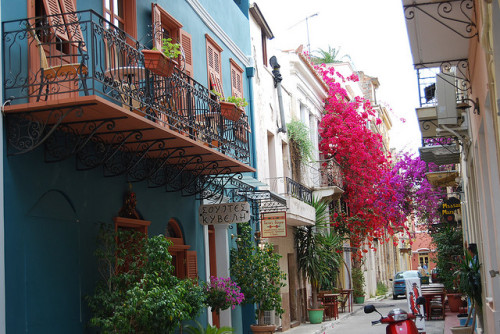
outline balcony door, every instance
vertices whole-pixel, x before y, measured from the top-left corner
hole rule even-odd
[[[37,17],[29,22],[30,31],[27,35],[29,58],[28,78],[30,87],[30,103],[38,100],[38,94],[41,100],[51,100],[71,98],[78,96],[79,82],[78,78],[64,75],[52,77],[44,76],[43,68],[60,66],[78,62],[78,42],[84,42],[81,28],[76,14],[62,15],[64,13],[72,13],[76,11],[76,0],[28,0],[28,17]],[[42,78],[47,84],[40,87]]]

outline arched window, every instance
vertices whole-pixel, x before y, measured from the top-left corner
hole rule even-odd
[[[165,237],[173,243],[169,248],[169,251],[172,256],[172,261],[175,268],[174,271],[174,275],[181,279],[186,278],[198,279],[197,260],[197,256],[196,251],[188,250],[190,246],[185,244],[182,231],[179,224],[175,219],[171,218],[168,223],[166,228]]]

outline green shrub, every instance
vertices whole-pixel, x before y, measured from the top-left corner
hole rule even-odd
[[[98,284],[94,295],[86,297],[92,312],[91,325],[98,327],[105,333],[172,333],[185,320],[193,319],[202,308],[205,298],[202,288],[191,279],[179,280],[173,273],[172,257],[168,251],[171,242],[161,235],[148,238],[141,233],[135,233],[126,231],[115,234],[109,227],[103,229],[100,235],[101,246],[96,252],[101,264],[99,271],[103,276],[103,280]]]
[[[288,136],[291,142],[291,147],[298,155],[299,160],[305,162],[311,160],[313,157],[313,146],[312,142],[310,138],[309,128],[304,123],[299,120],[293,120],[289,123],[287,123],[287,128]]]
[[[388,288],[383,282],[379,281],[377,284],[376,295],[384,295],[388,292]]]

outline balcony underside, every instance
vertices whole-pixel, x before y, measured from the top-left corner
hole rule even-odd
[[[440,1],[418,0],[403,0],[404,10],[407,28],[413,60],[416,67],[430,67],[441,66],[442,63],[460,59],[468,59],[468,54],[469,40],[477,36],[478,32],[475,22],[474,4],[473,0],[460,0]]]
[[[183,133],[169,127],[167,123],[145,117],[98,96],[90,95],[71,99],[29,103],[6,106],[4,110],[7,117],[7,132],[10,155],[28,152],[45,143],[47,161],[57,161],[76,155],[78,164],[83,169],[90,169],[100,165],[109,166],[120,160],[120,168],[113,172],[113,168],[108,168],[112,175],[127,173],[141,165],[149,165],[142,173],[144,178],[152,176],[166,166],[174,167],[176,170],[202,176],[249,172],[255,171],[252,167],[210,147],[205,143],[196,140],[196,133]]]
[[[287,226],[311,226],[315,224],[315,209],[310,205],[290,195],[285,195],[286,200],[288,205],[287,214]]]
[[[439,187],[456,186],[458,185],[457,180],[458,176],[459,178],[459,173],[456,171],[441,171],[437,172],[434,172],[426,173],[426,177],[430,184],[434,186]]]
[[[460,162],[460,151],[456,144],[451,145],[442,145],[422,147],[419,148],[420,158],[424,161],[428,163],[433,163],[437,165],[442,165],[455,164]]]
[[[323,187],[315,188],[313,192],[314,197],[322,199],[337,200],[341,197],[344,192],[344,190],[339,187],[335,186],[330,186],[326,187]]]

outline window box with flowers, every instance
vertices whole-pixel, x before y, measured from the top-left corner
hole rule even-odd
[[[238,121],[244,114],[244,109],[248,104],[244,97],[240,97],[230,96],[226,98],[223,97],[222,94],[214,90],[211,91],[217,96],[219,101],[221,109],[221,115],[225,118],[232,121]]]
[[[144,57],[144,65],[147,69],[156,74],[162,76],[168,77],[172,75],[174,67],[178,65],[176,58],[178,58],[180,54],[180,47],[178,43],[172,43],[172,38],[162,39],[162,50],[142,50]]]

